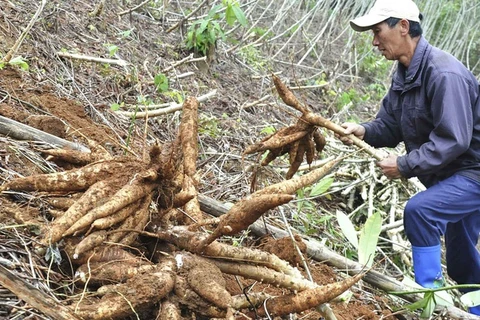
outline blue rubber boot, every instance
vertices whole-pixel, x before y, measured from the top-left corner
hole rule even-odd
[[[444,279],[442,275],[441,258],[441,246],[440,244],[436,246],[420,247],[412,246],[413,265],[415,276],[415,282],[425,288],[438,288],[444,286]]]
[[[468,308],[468,312],[472,314],[479,315],[480,315],[480,305],[476,306]]]

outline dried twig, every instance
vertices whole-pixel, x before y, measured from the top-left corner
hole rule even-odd
[[[171,103],[168,107],[156,110],[149,111],[145,112],[130,112],[118,111],[115,113],[120,114],[128,117],[132,117],[135,116],[135,118],[149,118],[158,116],[174,112],[182,109],[183,104],[173,103]],[[197,97],[198,102],[203,102],[216,95],[217,90],[213,90],[202,96]]]
[[[47,1],[46,0],[42,0],[41,4],[25,29],[17,40],[13,46],[7,53],[2,60],[3,62],[8,63],[16,52],[35,22],[36,22],[44,7]]]
[[[78,54],[69,53],[63,52],[57,52],[58,57],[63,57],[65,58],[81,60],[100,63],[114,64],[119,65],[124,67],[130,64],[129,63],[129,62],[119,59],[110,59],[95,57]]]
[[[136,6],[133,7],[129,9],[123,11],[117,14],[120,16],[122,16],[124,15],[132,12],[136,10],[149,2],[150,2],[150,0],[146,0]]]
[[[13,137],[13,138],[23,140],[38,140],[62,147],[66,147],[73,150],[77,150],[85,152],[91,151],[86,147],[79,144],[68,141],[53,135],[21,123],[5,117],[0,116],[0,134]]]
[[[32,285],[26,282],[2,266],[0,266],[0,284],[11,291],[21,299],[54,319],[65,320],[80,319],[68,308],[58,303],[48,296],[43,293]]]
[[[208,4],[208,0],[204,0],[199,6],[177,23],[168,29],[166,32],[169,33],[177,28],[191,17],[197,13],[205,4]]]
[[[206,57],[193,58],[193,54],[192,54],[177,62],[176,62],[160,71],[163,73],[165,73],[175,68],[176,67],[185,63],[197,62],[206,60]]]

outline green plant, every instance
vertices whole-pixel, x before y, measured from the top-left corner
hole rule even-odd
[[[308,235],[312,235],[318,233],[317,229],[315,227],[319,225],[324,225],[332,219],[332,216],[319,215],[314,199],[322,195],[328,198],[330,196],[324,194],[328,191],[334,180],[330,175],[322,179],[318,182],[310,186],[297,190],[296,196],[297,212],[303,214],[298,214],[295,218],[300,224],[303,232]]]
[[[110,58],[111,57],[115,56],[115,55],[117,52],[119,48],[118,47],[118,46],[111,44],[104,44],[104,45],[107,49],[109,53]]]
[[[367,94],[363,94],[355,89],[351,88],[347,91],[343,92],[339,94],[337,94],[337,110],[342,110],[345,106],[349,105],[353,105],[358,103],[360,102],[364,102],[370,99],[370,96]]]
[[[195,21],[189,29],[187,33],[186,42],[186,46],[188,50],[192,49],[200,54],[206,57],[208,49],[215,44],[218,38],[225,39],[225,35],[223,30],[217,20],[216,6],[210,10],[210,11],[205,19],[199,21]]]
[[[18,56],[14,58],[7,62],[0,60],[0,69],[2,69],[7,65],[13,66],[17,66],[21,68],[22,70],[27,71],[29,70],[29,66],[22,56]]]
[[[206,56],[211,47],[215,45],[217,40],[220,39],[225,40],[225,33],[220,23],[223,18],[229,26],[233,26],[237,22],[244,26],[247,24],[246,18],[237,1],[231,0],[223,0],[222,3],[211,8],[207,15],[204,19],[195,21],[189,28],[185,42],[187,49],[197,52],[204,56]],[[221,10],[224,6],[226,9],[222,15]]]
[[[268,126],[261,130],[260,134],[270,135],[276,132],[275,127],[270,125],[271,126]]]
[[[169,91],[163,92],[164,95],[172,99],[178,103],[181,104],[183,103],[185,98],[182,94],[182,93],[176,90],[171,90],[173,91]]]
[[[379,82],[381,83],[387,81],[389,78],[389,72],[395,62],[387,60],[382,56],[380,56],[376,50],[372,46],[372,37],[371,33],[364,32],[366,33],[360,33],[356,42],[356,47],[357,53],[360,58],[358,68],[360,72],[360,75],[369,79],[375,83]]]
[[[430,288],[421,288],[414,290],[390,292],[388,294],[397,295],[419,294],[424,293],[423,298],[411,304],[405,306],[408,310],[413,311],[421,309],[422,311],[420,317],[423,318],[430,318],[435,310],[436,305],[448,306],[454,304],[450,295],[448,295],[447,291],[462,289],[480,289],[480,285],[476,284],[464,284],[460,285],[455,285],[429,289]],[[460,297],[460,301],[467,307],[474,306],[480,304],[480,290],[476,290],[464,294]],[[417,286],[416,284],[412,284]]]
[[[169,81],[166,75],[161,73],[154,76],[154,83],[156,87],[157,92],[161,93],[166,92],[169,88]]]
[[[265,71],[266,69],[266,64],[267,60],[262,58],[260,51],[256,48],[252,46],[245,46],[238,51],[238,55],[250,66],[254,69],[258,71]]]
[[[136,29],[132,28],[124,31],[120,31],[118,34],[122,37],[121,38],[125,39],[129,37],[130,37],[131,33]]]
[[[239,5],[239,2],[235,0],[222,0],[223,5],[226,7],[225,14],[226,21],[229,26],[233,26],[237,21],[243,26],[247,26],[247,21],[245,16]]]
[[[257,37],[261,37],[265,35],[266,33],[265,39],[267,40],[275,35],[274,34],[274,33],[265,28],[257,27],[255,27],[251,29],[252,33],[256,35]],[[268,31],[268,35],[267,33]]]
[[[121,109],[124,106],[124,102],[119,103],[121,104],[117,103],[114,103],[110,104],[110,109],[113,111],[117,111]]]
[[[200,134],[208,135],[209,136],[213,138],[216,138],[220,136],[221,131],[219,127],[219,120],[214,116],[210,116],[203,114],[199,116],[199,126],[198,130]]]
[[[346,214],[339,210],[337,210],[337,220],[342,231],[346,239],[357,249],[358,257],[358,262],[368,267],[369,267],[373,264],[376,248],[382,225],[382,219],[381,215],[378,211],[368,217],[365,223],[361,229],[360,234],[357,239],[357,233],[355,227]]]

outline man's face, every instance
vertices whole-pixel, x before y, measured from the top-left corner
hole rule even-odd
[[[372,43],[381,53],[387,60],[398,60],[402,54],[403,44],[403,40],[401,33],[400,22],[391,29],[386,22],[381,22],[372,28],[373,35],[373,39]]]

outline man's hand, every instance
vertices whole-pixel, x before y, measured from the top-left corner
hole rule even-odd
[[[345,130],[343,134],[348,135],[352,134],[359,138],[363,140],[363,138],[365,134],[365,128],[359,124],[347,122],[348,123],[343,123],[341,126],[346,129]],[[338,134],[334,135],[345,144],[348,145],[352,145],[353,141],[346,136],[342,136]]]
[[[389,155],[388,157],[378,162],[377,161],[377,166],[379,166],[386,177],[390,179],[394,179],[401,178],[402,176],[398,169],[397,162],[397,160],[398,156],[394,155]]]

